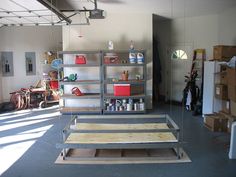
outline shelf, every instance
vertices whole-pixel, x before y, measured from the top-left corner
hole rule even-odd
[[[141,111],[134,111],[136,110],[128,111],[108,111],[104,110],[103,113],[104,114],[131,114],[142,113],[146,113],[146,111],[145,110]]]
[[[60,80],[59,83],[60,86],[65,86],[66,94],[62,94],[60,97],[63,103],[68,102],[67,106],[61,108],[61,114],[73,114],[90,113],[95,114],[93,113],[103,114],[103,100],[106,99],[137,99],[137,100],[142,98],[145,103],[146,99],[146,60],[144,60],[144,63],[129,63],[129,50],[102,50],[100,51],[61,51],[57,53],[64,58],[63,61],[64,63],[60,65],[64,71],[64,76],[67,76],[71,73],[76,73],[81,76],[75,81],[66,81]],[[112,86],[112,84],[131,84],[132,89],[131,96],[114,96],[113,93],[109,94],[105,94]],[[126,81],[120,80],[113,82],[112,79],[107,77],[114,77],[110,75],[109,76],[109,72],[116,68],[117,69],[127,68],[127,70],[132,69],[133,74],[130,80]],[[85,93],[85,95],[79,96],[74,95],[69,91],[67,92],[68,87],[82,86],[80,85],[95,87],[100,87],[95,90],[90,92],[99,92],[97,93]],[[113,52],[120,60],[116,63],[104,63],[105,56],[111,56]],[[141,113],[145,113],[146,107],[144,111],[116,111],[118,112],[110,111],[105,111],[105,113],[110,114],[120,114],[125,113],[130,114]],[[74,60],[76,55],[82,55],[86,55],[86,64],[75,64]],[[134,74],[137,73],[135,69],[139,71],[141,78],[142,79],[136,80]],[[143,53],[145,59],[146,51],[144,50],[135,50],[131,52],[139,53]],[[97,107],[89,107],[91,106],[90,102],[95,102],[99,101]],[[78,108],[75,107],[76,102],[80,103],[82,107]],[[85,77],[85,75],[89,75],[91,77]],[[141,93],[133,95],[132,93]],[[96,73],[92,70],[96,69]],[[98,74],[97,69],[100,69]],[[127,63],[123,63],[124,60]]]
[[[81,96],[77,96],[72,94],[64,94],[59,98],[66,99],[100,99],[101,95],[98,93],[87,93]]]
[[[138,66],[143,67],[145,64],[146,63],[140,64],[135,63],[137,64],[126,63],[122,64],[123,63],[113,64],[105,64],[104,62],[104,66],[110,66],[114,67],[119,66],[124,66],[131,67],[129,66],[137,67]]]
[[[79,80],[75,81],[71,81],[73,82],[69,81],[60,81],[60,84],[63,85],[72,85],[87,84],[101,84],[101,81],[99,80]]]
[[[128,50],[103,50],[103,53],[106,53],[104,54],[109,53],[125,53],[129,54],[131,52]],[[132,50],[132,53],[145,53],[145,50],[141,50],[136,49]]]
[[[137,98],[145,98],[145,95],[143,94],[139,94],[128,96],[115,96],[112,94],[104,94],[104,98],[112,98],[116,99],[129,98],[134,98],[132,99]]]
[[[99,113],[100,115],[101,111],[101,108],[99,107],[82,107],[78,108],[72,107],[64,107],[60,109],[60,113],[70,115],[76,115],[84,113],[94,113],[92,114]]]
[[[78,55],[81,54],[79,55],[86,54],[101,54],[101,51],[59,51],[58,54],[69,54]]]
[[[100,67],[100,64],[61,64],[63,65],[59,65],[62,67]]]
[[[106,82],[104,83],[109,84],[144,84],[145,82],[145,80],[135,80],[121,81],[123,80],[115,81],[115,82],[110,79],[108,79],[104,81]]]

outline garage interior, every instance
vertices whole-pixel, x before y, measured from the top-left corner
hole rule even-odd
[[[138,176],[153,176],[168,177],[172,176],[235,177],[236,173],[236,69],[236,35],[235,31],[236,5],[235,0],[165,0],[151,0],[147,1],[131,0],[2,0],[0,7],[0,59],[1,63],[0,82],[0,169],[0,175],[4,177],[20,176],[24,177],[31,176],[115,176],[119,177]]]

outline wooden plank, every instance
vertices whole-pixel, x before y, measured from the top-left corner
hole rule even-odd
[[[166,133],[71,133],[68,137],[65,143],[78,144],[114,144],[112,143],[116,144],[123,143],[121,144],[140,143],[154,143],[177,142],[177,140],[173,134],[172,133],[168,133],[164,132]]]
[[[143,129],[147,130],[154,129],[169,129],[169,128],[166,123],[151,123],[133,124],[107,124],[89,123],[77,123],[76,128],[80,130],[139,130]]]
[[[96,149],[70,149],[67,155],[67,156],[76,157],[95,157],[96,151]]]
[[[168,151],[162,151],[156,155],[156,153],[150,153],[151,155],[150,157],[144,156],[134,157],[130,156],[124,157],[109,157],[105,158],[100,156],[101,157],[81,158],[73,158],[79,156],[68,156],[64,161],[62,157],[62,156],[59,155],[55,162],[57,164],[84,164],[82,165],[89,164],[94,164],[92,165],[99,164],[109,164],[107,165],[114,164],[140,164],[159,163],[157,164],[166,163],[186,163],[191,162],[190,158],[188,156],[185,151],[181,148],[180,150],[182,155],[180,159],[176,158],[176,154],[172,151],[174,150]]]
[[[119,149],[109,149],[105,150],[103,149],[99,149],[98,151],[97,149],[96,157],[121,157],[121,150]]]

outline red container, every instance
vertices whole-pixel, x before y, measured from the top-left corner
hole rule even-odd
[[[51,89],[58,89],[58,81],[50,81],[49,84]]]
[[[86,64],[86,57],[83,55],[76,55],[75,62],[75,64]]]
[[[114,84],[114,88],[113,86],[114,92],[114,96],[130,96],[131,90],[130,84]]]

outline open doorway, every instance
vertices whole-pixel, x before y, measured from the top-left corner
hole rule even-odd
[[[188,43],[175,43],[172,38],[172,31],[171,33],[172,25],[172,19],[166,18],[153,14],[153,103],[162,102],[167,102],[171,101],[180,102],[182,101],[183,94],[183,90],[185,86],[185,76],[190,72],[192,61],[192,57],[193,45]]]
[[[165,85],[166,79],[166,66],[167,52],[166,52],[168,48],[170,38],[170,19],[166,18],[153,14],[153,103],[155,104],[158,102],[164,102],[166,99],[166,83]]]

